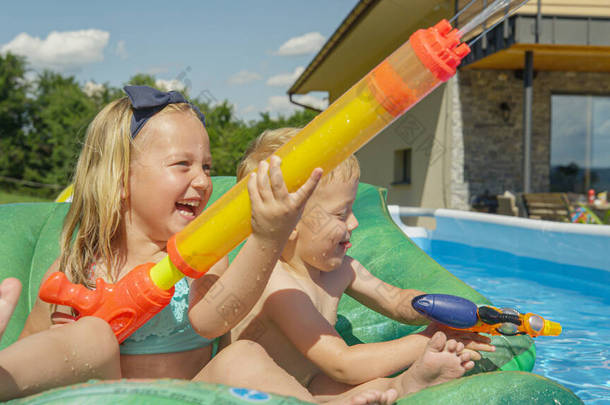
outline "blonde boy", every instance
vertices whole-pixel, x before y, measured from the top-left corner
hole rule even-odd
[[[412,324],[424,324],[428,322],[409,306],[399,305],[424,292],[413,290],[404,290],[387,284],[373,276],[356,260],[346,255],[352,233],[359,226],[352,209],[358,186],[360,171],[357,159],[351,156],[323,178],[306,205],[301,219],[293,230],[262,296],[251,312],[231,333],[231,340],[252,340],[262,346],[272,360],[303,386],[318,400],[330,399],[351,392],[355,386],[386,390],[393,388],[401,395],[458,377],[473,366],[471,359],[479,359],[480,355],[472,350],[493,350],[488,338],[473,334],[452,334],[465,343],[448,340],[446,334],[438,331],[438,325],[430,325],[424,332],[387,342],[348,346],[334,328],[337,318],[337,306],[344,292],[374,310],[400,322]],[[237,170],[238,179],[245,176],[298,132],[294,127],[265,132],[251,144]],[[322,230],[312,224],[311,218],[322,215],[326,221]],[[381,378],[413,366],[394,379]]]

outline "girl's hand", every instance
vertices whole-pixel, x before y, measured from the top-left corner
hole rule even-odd
[[[310,177],[304,185],[294,193],[289,193],[285,184],[280,167],[281,160],[278,156],[272,155],[269,165],[265,160],[259,163],[258,172],[252,173],[248,182],[248,189],[251,201],[252,215],[252,234],[277,243],[285,242],[299,220],[306,202],[312,194],[322,175],[322,169],[315,168]]]

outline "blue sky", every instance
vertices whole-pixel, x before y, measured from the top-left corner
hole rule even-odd
[[[3,3],[0,19],[0,53],[9,51],[26,56],[33,71],[49,68],[67,75],[74,75],[83,86],[88,82],[103,83],[120,86],[136,73],[149,73],[164,81],[178,80],[189,89],[190,94],[213,100],[230,100],[239,116],[245,119],[255,119],[261,111],[288,114],[293,107],[287,102],[286,91],[296,76],[305,67],[358,1],[354,0],[269,0],[249,1],[243,0],[221,1],[113,1],[94,2],[82,1],[16,1]],[[308,103],[320,103],[312,98],[319,95],[309,95]]]

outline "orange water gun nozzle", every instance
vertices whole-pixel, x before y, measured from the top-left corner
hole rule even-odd
[[[151,280],[149,273],[154,264],[148,263],[136,267],[115,284],[108,284],[102,279],[96,279],[96,290],[90,290],[79,284],[74,284],[69,281],[64,273],[58,272],[52,274],[41,286],[39,293],[40,298],[44,301],[72,307],[78,311],[77,319],[86,316],[96,316],[108,322],[120,343],[152,317],[159,312],[170,302],[174,292],[174,287],[166,290],[157,287]]]

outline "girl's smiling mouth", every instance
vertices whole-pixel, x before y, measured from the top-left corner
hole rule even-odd
[[[179,213],[184,217],[188,219],[194,219],[198,215],[200,202],[199,200],[185,200],[174,203]]]

